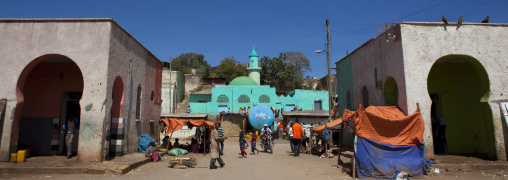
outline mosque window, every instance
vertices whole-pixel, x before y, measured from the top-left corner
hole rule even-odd
[[[243,94],[244,95],[239,96],[238,101],[238,103],[250,103],[250,99],[247,95]]]
[[[229,101],[229,99],[226,95],[222,94],[224,95],[220,95],[217,100],[218,103],[228,103]]]
[[[259,97],[259,103],[270,103],[270,97],[266,95],[263,95]]]

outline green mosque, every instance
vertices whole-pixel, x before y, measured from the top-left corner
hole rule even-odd
[[[249,57],[248,69],[248,76],[241,76],[232,80],[229,85],[219,85],[211,90],[211,93],[199,93],[191,94],[189,98],[189,105],[193,113],[207,113],[211,115],[216,115],[222,111],[239,112],[241,108],[253,107],[259,104],[267,105],[267,106],[281,110],[290,111],[296,108],[303,110],[329,110],[328,103],[328,92],[326,91],[302,90],[298,89],[286,95],[277,96],[276,89],[267,85],[260,85],[260,76],[259,57],[254,49],[253,49]]]

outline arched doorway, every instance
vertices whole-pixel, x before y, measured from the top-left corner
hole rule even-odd
[[[79,101],[81,98],[83,90],[83,77],[80,69],[75,62],[66,56],[54,54],[48,54],[35,59],[26,66],[19,77],[17,84],[17,104],[14,115],[11,140],[11,145],[19,150],[30,148],[30,156],[62,155],[66,155],[65,135],[67,134],[67,127],[63,127],[67,119],[70,119],[71,114],[80,120],[80,106]],[[77,154],[79,134],[79,123],[76,130],[68,130],[75,132],[71,149],[72,154]]]
[[[397,106],[398,104],[398,87],[396,82],[394,78],[393,77],[389,77],[385,82],[384,89],[384,95],[385,105],[388,106]]]
[[[433,65],[429,73],[427,82],[428,92],[432,102],[431,111],[431,118],[433,122],[433,130],[435,154],[453,154],[474,156],[486,159],[496,159],[496,154],[493,121],[491,109],[487,103],[490,93],[490,85],[488,76],[485,70],[479,61],[472,57],[463,55],[448,55],[437,60]]]
[[[110,159],[114,157],[123,155],[124,139],[124,128],[123,109],[124,89],[124,85],[121,77],[117,76],[115,80],[113,85],[112,96],[112,101],[113,101],[112,105],[110,127],[108,134],[109,134],[109,150],[108,157],[105,159]]]

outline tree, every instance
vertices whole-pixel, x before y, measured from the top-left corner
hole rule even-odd
[[[218,65],[216,71],[210,76],[215,77],[225,78],[228,83],[232,81],[235,78],[241,76],[246,76],[247,74],[247,68],[245,64],[242,64],[233,57],[223,59],[219,65]]]
[[[290,52],[279,53],[279,57],[270,58],[265,56],[260,61],[262,69],[261,74],[262,84],[267,85],[274,87],[279,91],[287,91],[287,92],[302,88],[303,80],[303,76],[306,70],[311,72],[310,63],[307,57],[300,52],[294,52],[292,51]]]
[[[318,80],[315,90],[323,90],[323,86],[321,82],[319,81]]]
[[[191,74],[191,69],[196,69],[196,74],[200,75],[203,77],[207,77],[209,74],[210,65],[208,64],[206,60],[204,60],[204,56],[203,54],[199,54],[192,52],[188,53],[184,53],[177,57],[171,60],[171,70],[183,72],[185,74]]]

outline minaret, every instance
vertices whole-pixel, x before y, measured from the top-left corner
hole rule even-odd
[[[248,73],[248,76],[255,81],[256,81],[259,86],[260,84],[260,74],[261,68],[260,68],[258,63],[259,59],[259,57],[254,49],[253,50],[249,57],[249,65],[247,69]]]

